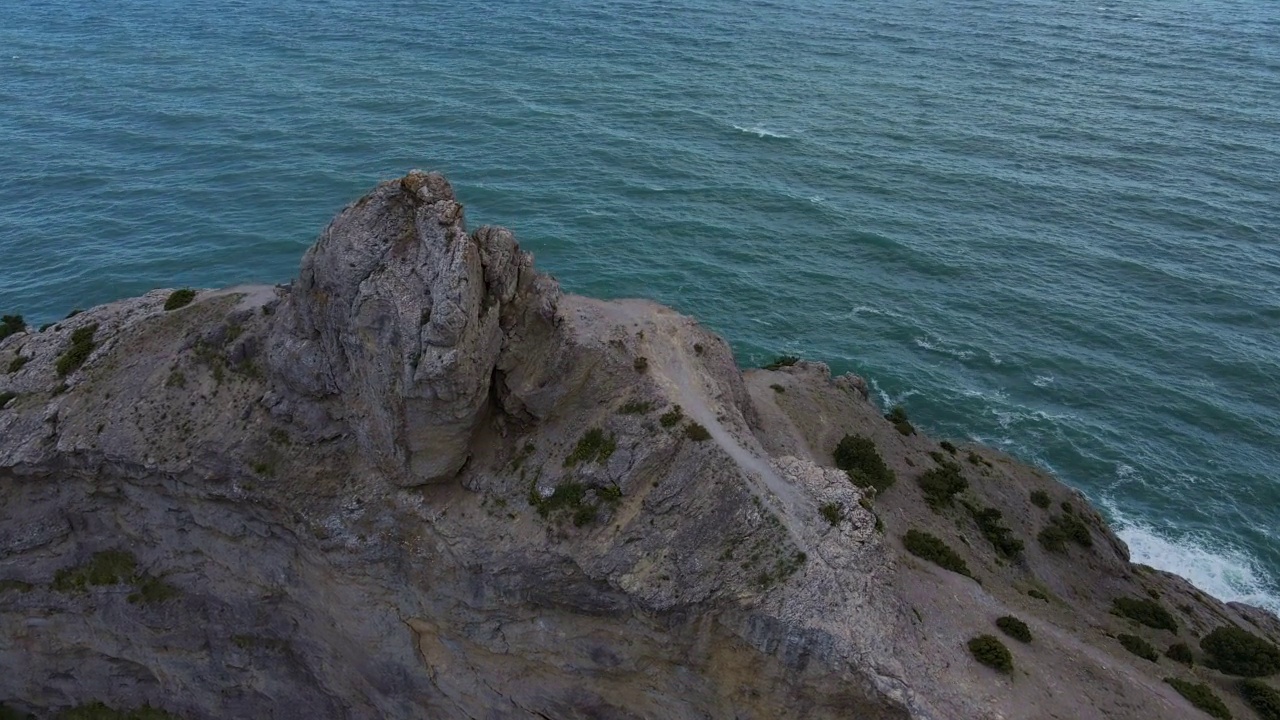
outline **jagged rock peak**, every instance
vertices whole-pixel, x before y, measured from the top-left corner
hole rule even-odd
[[[414,171],[397,180],[385,182],[338,214],[303,258],[300,273],[273,326],[269,363],[274,379],[300,402],[322,403],[341,395],[341,402],[326,403],[352,427],[369,459],[400,484],[409,485],[450,479],[466,461],[473,432],[491,409],[492,380],[502,353],[512,351],[513,339],[545,335],[554,319],[559,292],[554,282],[533,272],[531,255],[521,251],[510,230],[485,226],[470,234],[466,233],[463,209],[443,175]],[[543,332],[531,331],[529,323],[543,325]]]

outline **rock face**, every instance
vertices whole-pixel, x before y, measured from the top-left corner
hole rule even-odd
[[[1224,675],[1129,654],[1114,636],[1136,633],[1163,650],[1229,623],[1274,640],[1280,624],[1266,612],[1205,597],[1180,578],[1129,563],[1127,550],[1083,498],[1042,473],[983,447],[942,445],[882,418],[859,377],[837,377],[815,362],[740,373],[726,343],[688,318],[643,300],[604,302],[562,294],[501,227],[465,232],[461,207],[440,175],[415,173],[380,186],[339,214],[308,253],[293,285],[202,291],[185,307],[162,291],[86,311],[41,332],[21,331],[0,341],[0,507],[0,703],[44,718],[92,701],[127,710],[147,704],[186,718],[1169,718],[1196,713],[1163,677],[1208,681],[1240,717],[1250,717]],[[966,645],[1006,614],[1024,619],[1034,638],[1027,645],[1007,638],[1015,668],[1010,676],[977,663]],[[845,436],[864,437],[898,481],[874,492],[833,466],[833,451]],[[905,548],[910,533],[928,532],[962,564],[948,571]],[[1117,599],[1155,603],[1172,622],[1152,628],[1112,614]]]

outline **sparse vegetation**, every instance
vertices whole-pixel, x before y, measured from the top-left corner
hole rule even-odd
[[[1195,683],[1171,677],[1167,677],[1163,680],[1170,685],[1194,706],[1211,716],[1220,720],[1231,720],[1232,716],[1229,710],[1220,698],[1206,685],[1202,683]]]
[[[19,371],[29,362],[30,358],[22,356],[15,356],[8,367],[8,373],[12,374]]]
[[[33,588],[33,584],[17,580],[8,579],[4,580],[0,580],[0,593],[9,591],[28,592]]]
[[[837,502],[826,502],[820,508],[820,514],[833,526],[839,524],[843,517],[843,510],[841,505]]]
[[[134,583],[136,587],[136,591],[127,597],[128,602],[135,604],[155,603],[162,602],[178,596],[180,592],[176,587],[172,586],[153,576],[143,574],[134,578]]]
[[[1010,651],[999,639],[992,635],[982,635],[968,640],[968,648],[975,659],[983,664],[1005,673],[1011,673],[1013,669],[1013,660]]]
[[[939,444],[942,449],[951,454],[954,455],[956,454],[958,450],[956,446],[949,441],[943,440]]]
[[[774,371],[778,370],[784,367],[792,366],[799,362],[800,358],[796,356],[784,355],[776,358],[769,363],[763,366],[763,369]]]
[[[1241,694],[1245,700],[1254,710],[1262,720],[1280,720],[1280,692],[1260,681],[1255,679],[1247,679],[1240,682],[1239,687]]]
[[[1051,499],[1047,492],[1040,490],[1035,490],[1030,493],[1030,499],[1032,504],[1042,509],[1047,509],[1051,503]]]
[[[786,388],[779,384],[775,384],[769,385],[775,392],[780,394],[786,392]]]
[[[711,434],[704,426],[696,422],[690,421],[685,427],[685,436],[689,439],[696,442],[702,442],[711,439]]]
[[[65,376],[73,372],[83,365],[96,347],[94,338],[98,327],[97,323],[76,329],[72,334],[70,344],[58,359],[56,365],[56,371],[59,376]]]
[[[1188,645],[1184,643],[1174,643],[1169,646],[1164,655],[1174,661],[1189,666],[1194,665],[1194,657],[1192,651]]]
[[[184,288],[172,292],[165,301],[164,308],[165,311],[172,311],[184,307],[192,302],[196,296],[196,291],[189,288]]]
[[[952,506],[954,496],[968,488],[969,484],[961,474],[960,467],[953,463],[947,463],[927,471],[917,478],[917,482],[923,493],[927,504],[935,511],[940,511],[945,507]]]
[[[646,401],[629,401],[621,406],[618,410],[618,414],[630,415],[631,414],[648,414],[653,408],[653,403]]]
[[[564,467],[571,467],[581,463],[606,462],[616,449],[616,438],[612,435],[606,436],[603,430],[599,428],[591,428],[581,437],[574,449],[564,460]]]
[[[16,393],[9,391],[0,392],[0,409],[2,409],[12,400],[17,397]]]
[[[699,356],[703,355],[705,349],[703,345],[699,343],[695,343],[693,347],[694,347],[695,354]]]
[[[1066,543],[1069,541],[1086,548],[1092,547],[1093,541],[1087,526],[1076,515],[1057,515],[1051,517],[1049,524],[1041,530],[1037,537],[1042,547],[1051,552],[1062,553],[1066,552]]]
[[[1157,662],[1159,656],[1156,648],[1142,638],[1138,636],[1130,634],[1121,634],[1117,636],[1118,642],[1127,650],[1131,653],[1137,656],[1152,662]]]
[[[1280,650],[1272,643],[1254,634],[1235,626],[1220,626],[1200,640],[1200,647],[1206,654],[1205,664],[1224,673],[1245,677],[1266,677],[1280,671]]]
[[[874,487],[878,493],[883,492],[895,483],[895,476],[885,463],[872,440],[868,437],[857,435],[846,435],[838,444],[833,454],[836,467],[845,471],[851,482],[858,487]]]
[[[21,315],[5,315],[0,318],[0,341],[10,336],[25,330],[26,326],[24,319]]]
[[[1113,601],[1113,614],[1133,620],[1143,625],[1157,629],[1164,629],[1177,633],[1177,623],[1171,614],[1158,602],[1144,598],[1118,598]]]
[[[1001,523],[1002,513],[997,509],[989,507],[981,508],[965,502],[966,507],[969,511],[983,536],[990,542],[999,555],[1009,559],[1014,559],[1021,553],[1024,547],[1023,541],[1015,537],[1012,530]]]
[[[551,518],[568,516],[576,527],[582,527],[596,520],[599,514],[600,503],[606,503],[611,506],[616,505],[622,497],[621,489],[616,486],[604,488],[591,488],[582,483],[571,480],[567,480],[556,486],[551,495],[544,498],[537,492],[536,486],[530,487],[529,502],[543,518]]]
[[[185,388],[186,384],[186,375],[181,371],[176,370],[171,372],[165,383],[165,386],[171,388]]]
[[[136,573],[136,560],[132,554],[126,551],[114,550],[96,552],[89,562],[81,566],[60,570],[56,573],[52,586],[54,590],[61,592],[83,592],[90,586],[100,586],[130,583]]]
[[[911,554],[935,564],[947,570],[972,578],[973,577],[964,559],[953,550],[941,539],[927,532],[911,529],[903,537],[904,546]]]
[[[1013,616],[1004,616],[997,619],[996,624],[999,629],[1006,635],[1024,643],[1030,643],[1032,640],[1032,635],[1029,628],[1026,623]]]
[[[1027,591],[1027,595],[1031,597],[1045,602],[1049,602],[1049,597],[1043,592],[1037,589],[1033,588]]]
[[[635,358],[633,365],[634,370],[638,373],[646,373],[649,365],[647,357],[640,356]]]
[[[116,710],[100,702],[93,702],[66,710],[57,716],[58,720],[180,720],[178,717],[159,709],[146,705],[134,710],[128,711]]]
[[[678,405],[674,405],[672,409],[659,417],[659,424],[665,428],[670,428],[680,423],[684,417],[682,408]]]
[[[967,457],[968,462],[974,465],[982,465],[989,464],[975,451],[970,451]]]
[[[900,405],[896,405],[884,417],[891,422],[901,435],[907,436],[915,434],[915,428],[910,422],[906,410]]]

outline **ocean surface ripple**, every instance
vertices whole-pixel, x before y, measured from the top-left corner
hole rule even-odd
[[[1051,469],[1108,510],[1139,561],[1180,572],[1214,595],[1280,609],[1280,249],[1280,12],[1274,4],[1228,0],[849,2],[830,0],[566,0],[433,3],[338,0],[191,3],[10,0],[0,5],[0,137],[6,171],[0,178],[0,308],[42,324],[82,307],[161,287],[289,280],[301,253],[336,210],[375,182],[417,167],[445,170],[468,206],[470,222],[507,224],[569,290],[599,296],[647,296],[697,316],[732,340],[744,365],[792,352],[873,378],[882,402],[901,402],[933,434],[985,441]]]

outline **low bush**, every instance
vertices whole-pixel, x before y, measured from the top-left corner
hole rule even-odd
[[[778,370],[784,367],[792,366],[799,362],[800,358],[796,356],[784,355],[776,358],[769,363],[763,366],[763,369],[774,371]]]
[[[196,296],[196,291],[192,289],[187,288],[173,291],[168,297],[164,305],[164,311],[171,311],[184,307],[192,302]]]
[[[633,363],[633,367],[636,372],[642,374],[647,372],[649,363],[646,357],[636,357]]]
[[[1010,651],[999,639],[991,635],[982,635],[968,640],[968,648],[975,659],[983,664],[1005,673],[1011,673],[1013,669],[1013,660]]]
[[[683,419],[683,411],[680,405],[674,405],[672,409],[659,417],[659,424],[665,428],[670,428],[680,423]]]
[[[69,709],[56,716],[60,720],[180,720],[176,716],[159,709],[153,708],[149,705],[145,705],[137,709],[129,711],[116,710],[100,702],[94,702]]]
[[[53,589],[60,592],[82,592],[90,586],[101,586],[131,583],[136,574],[136,560],[132,554],[126,551],[114,550],[96,552],[89,562],[81,566],[59,570],[55,575],[52,585]]]
[[[883,417],[891,422],[900,434],[908,436],[916,433],[915,429],[909,420],[906,410],[900,405],[896,405]]]
[[[1224,673],[1246,677],[1265,677],[1280,671],[1280,652],[1274,644],[1236,626],[1222,626],[1213,630],[1199,641],[1201,648],[1206,654],[1205,664]]]
[[[770,385],[771,389],[780,394],[786,391],[785,387],[779,384]]]
[[[1176,678],[1168,677],[1163,680],[1170,685],[1194,706],[1211,716],[1220,720],[1231,720],[1232,716],[1229,710],[1220,698],[1206,685],[1202,683],[1194,683]]]
[[[1045,602],[1049,602],[1049,597],[1043,592],[1034,588],[1027,591],[1027,595],[1031,597]]]
[[[1015,537],[1012,530],[1001,523],[1002,514],[997,508],[981,508],[965,502],[966,507],[969,511],[983,536],[990,542],[999,555],[1009,559],[1016,559],[1025,547],[1022,540]]]
[[[631,401],[622,405],[618,410],[618,414],[646,414],[653,409],[653,403],[645,401]]]
[[[16,356],[11,362],[8,368],[8,373],[12,374],[19,371],[29,362],[30,358],[21,356]]]
[[[690,421],[685,428],[685,434],[688,439],[697,442],[702,442],[711,439],[711,434],[704,426],[696,422]]]
[[[961,474],[960,467],[953,463],[946,463],[936,468],[930,469],[917,478],[917,482],[923,493],[926,501],[930,508],[936,511],[952,506],[954,496],[968,488],[969,484]]]
[[[1176,633],[1178,626],[1172,615],[1158,602],[1144,598],[1118,598],[1113,601],[1112,613],[1116,615],[1130,619],[1152,628],[1169,630]]]
[[[904,546],[911,554],[935,564],[947,570],[972,578],[973,577],[964,560],[941,539],[927,532],[911,529],[903,537]]]
[[[603,430],[599,428],[591,428],[581,437],[574,449],[566,458],[564,462],[564,467],[571,467],[580,463],[606,462],[616,449],[616,440],[613,435],[606,436]]]
[[[56,362],[56,371],[59,376],[65,376],[73,372],[83,365],[96,347],[95,336],[99,325],[93,324],[75,330],[72,334],[70,343]]]
[[[1038,534],[1037,538],[1043,548],[1051,552],[1065,553],[1068,540],[1084,548],[1091,548],[1093,544],[1092,538],[1087,526],[1077,517],[1073,515],[1057,515],[1051,517],[1049,524]]]
[[[1194,665],[1194,657],[1192,651],[1189,646],[1184,643],[1173,643],[1165,652],[1165,656],[1174,661],[1189,666]]]
[[[843,513],[841,505],[836,502],[829,502],[823,504],[820,508],[820,514],[833,526],[838,524],[843,517]]]
[[[1040,490],[1035,490],[1030,493],[1030,501],[1036,506],[1042,509],[1047,509],[1051,503],[1051,499],[1047,492]]]
[[[22,316],[18,315],[5,315],[0,318],[0,341],[12,335],[16,334],[25,330],[26,326],[25,322]]]
[[[872,440],[868,437],[857,435],[846,435],[839,442],[833,454],[836,467],[845,471],[851,482],[860,487],[874,487],[878,493],[886,490],[895,483],[895,476],[885,463]]]
[[[1254,710],[1262,720],[1280,720],[1280,692],[1260,681],[1255,679],[1247,679],[1240,682],[1239,689],[1244,699]]]
[[[0,409],[4,408],[10,401],[17,397],[16,393],[9,391],[0,392]]]
[[[948,441],[944,440],[939,443],[940,447],[944,450],[953,455],[957,454],[957,447],[952,443]]]
[[[1155,647],[1139,636],[1128,634],[1121,634],[1116,637],[1122,646],[1131,653],[1142,658],[1152,662],[1157,662],[1159,655]]]
[[[1004,616],[997,619],[996,624],[999,629],[1006,635],[1024,643],[1030,643],[1032,640],[1032,635],[1029,628],[1026,623],[1013,616]]]

